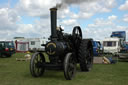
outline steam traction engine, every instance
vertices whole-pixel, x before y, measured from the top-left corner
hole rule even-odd
[[[62,70],[64,71],[64,75],[67,80],[71,80],[74,76],[76,72],[76,64],[79,63],[82,71],[90,71],[91,67],[92,67],[93,57],[93,50],[92,39],[82,39],[82,32],[80,27],[79,26],[75,26],[73,29],[72,34],[69,34],[63,33],[63,31],[60,26],[57,30],[57,22],[56,24],[57,16],[57,8],[52,8],[50,9],[51,13],[51,33],[50,40],[46,45],[42,45],[45,46],[45,52],[48,56],[49,60],[49,62],[46,62],[45,55],[43,53],[39,52],[34,53],[31,59],[30,64],[30,71],[32,75],[32,76],[37,77],[41,76],[44,73],[45,69],[50,70]]]

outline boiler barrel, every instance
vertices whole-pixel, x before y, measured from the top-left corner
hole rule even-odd
[[[69,45],[65,42],[51,42],[47,43],[47,44],[45,48],[47,54],[50,55],[55,56],[59,56],[63,54],[67,51],[69,50]]]

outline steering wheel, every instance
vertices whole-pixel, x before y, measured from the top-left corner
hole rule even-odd
[[[79,45],[82,39],[82,32],[80,26],[75,26],[73,29],[72,33],[74,45],[76,46],[80,46]]]

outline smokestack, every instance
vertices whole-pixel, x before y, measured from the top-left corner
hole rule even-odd
[[[56,40],[57,38],[57,29],[56,31],[57,23],[57,8],[52,8],[50,9],[51,17],[51,40]]]

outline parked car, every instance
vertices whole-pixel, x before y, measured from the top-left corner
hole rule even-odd
[[[103,53],[103,45],[98,41],[93,41],[93,55],[96,56],[97,56]]]
[[[13,41],[0,41],[0,57],[11,57],[13,53],[14,54],[15,53],[15,49]]]
[[[98,45],[96,41],[93,41],[93,54],[94,56],[98,56],[98,49],[99,51]]]
[[[104,49],[103,46],[100,42],[101,41],[96,41],[98,46],[98,52],[99,54],[103,54]]]

